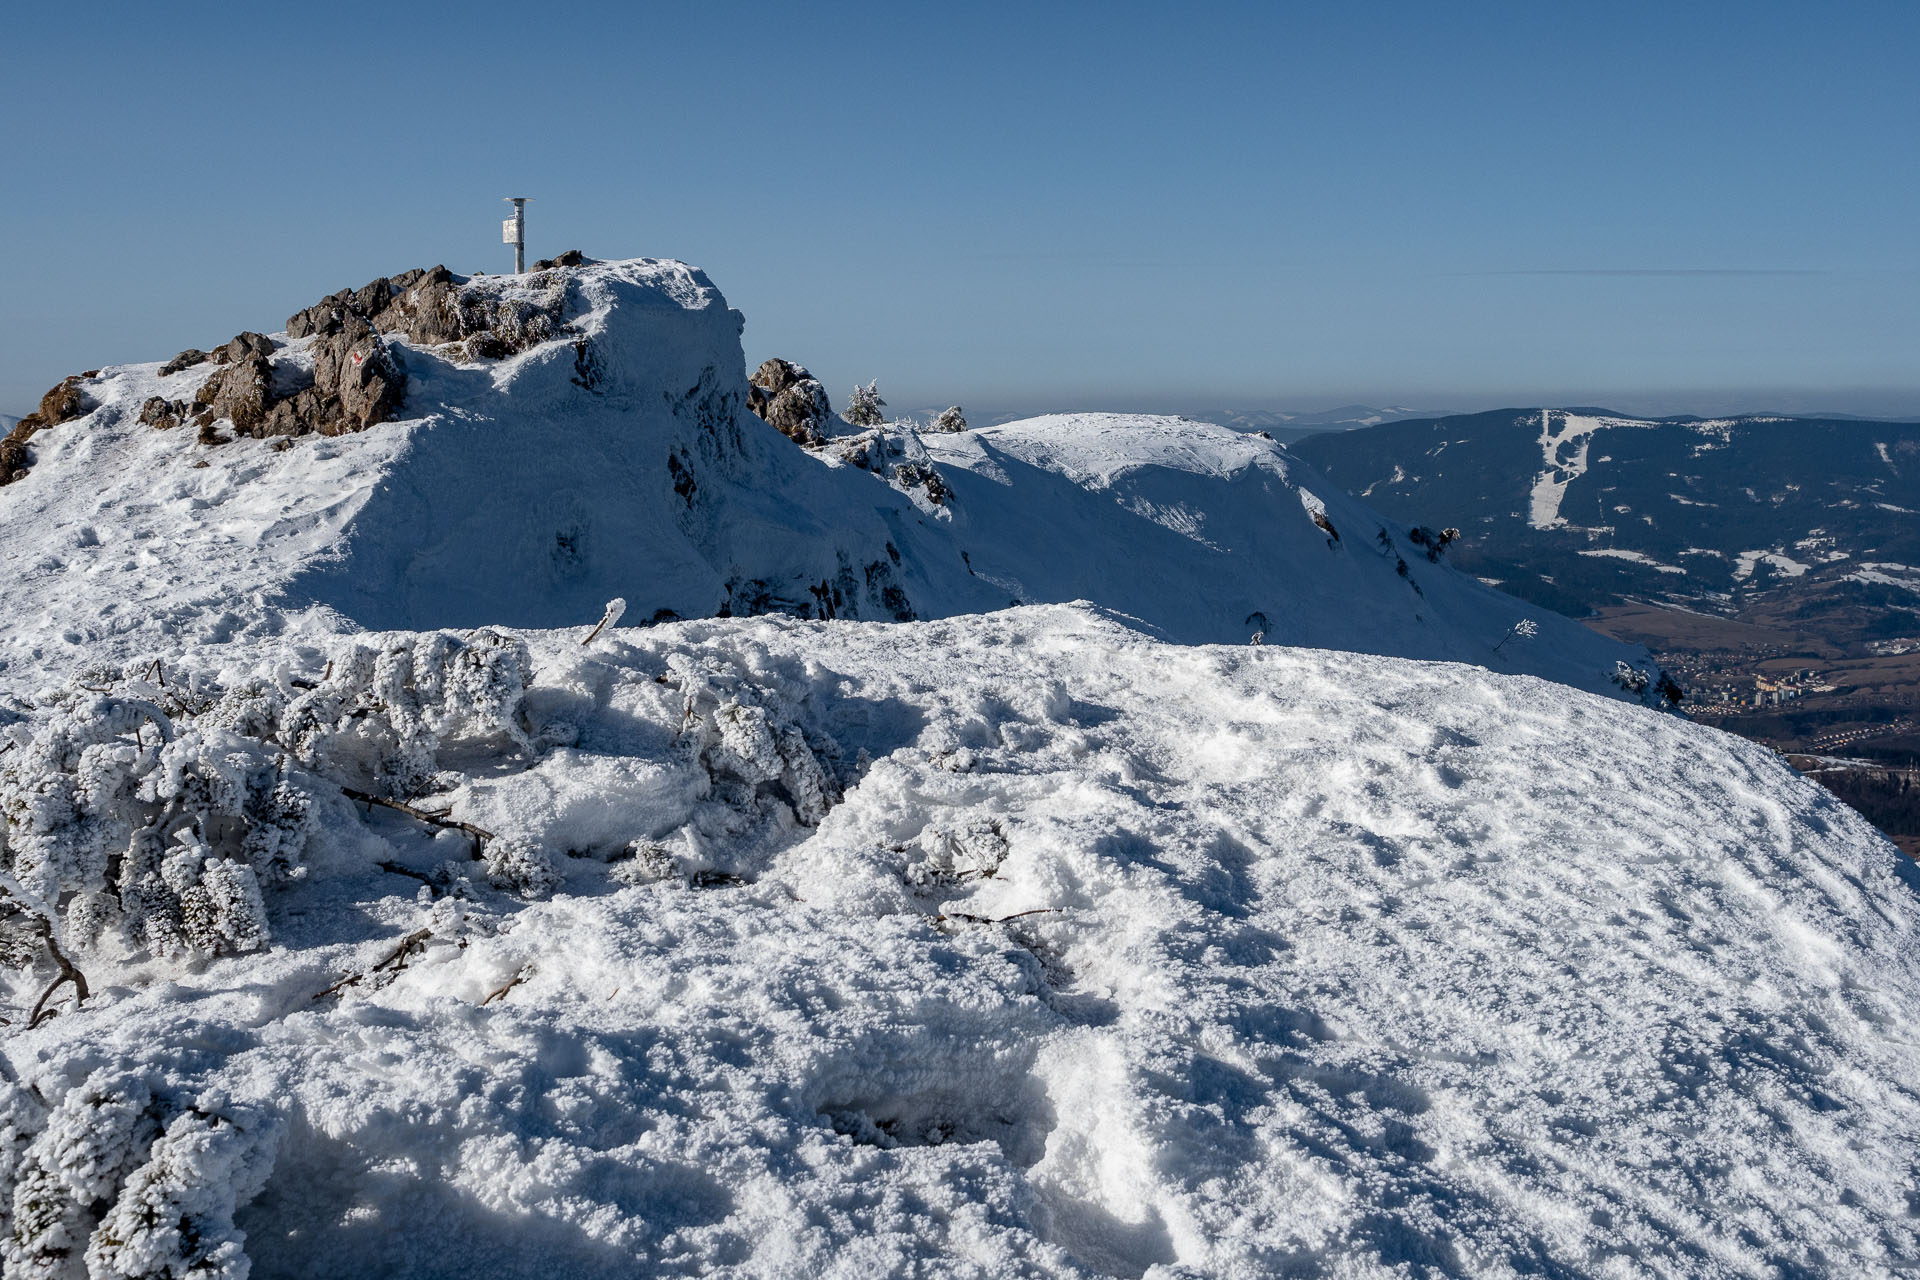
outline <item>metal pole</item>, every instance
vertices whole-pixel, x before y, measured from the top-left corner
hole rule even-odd
[[[503,239],[514,246],[514,274],[521,274],[525,271],[524,248],[524,206],[530,198],[526,197],[505,197],[514,207],[513,216],[503,224]]]

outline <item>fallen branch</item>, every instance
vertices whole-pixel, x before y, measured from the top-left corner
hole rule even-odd
[[[34,1028],[45,1018],[54,1016],[55,1011],[46,1008],[47,1002],[61,986],[71,982],[75,990],[75,1008],[79,1007],[90,993],[84,974],[66,957],[56,942],[51,922],[42,917],[36,917],[45,943],[60,972],[54,981],[40,996],[29,1015],[28,1028]]]
[[[533,970],[532,965],[526,965],[514,975],[507,983],[488,994],[481,1002],[482,1007],[491,1004],[496,1000],[501,999],[513,989],[526,981],[531,977]]]
[[[416,879],[432,888],[434,884],[432,877],[426,874],[404,866],[394,861],[388,860],[375,864],[383,871]]]
[[[337,993],[346,987],[360,982],[372,974],[391,968],[396,972],[405,967],[406,959],[415,951],[420,948],[431,935],[432,931],[426,927],[405,936],[390,954],[363,972],[351,973],[314,996],[316,1001]]]
[[[992,918],[959,912],[939,914],[934,917],[936,923],[949,920],[955,920],[969,923],[998,924],[1032,915],[1061,913],[1063,909],[1051,908],[1040,908],[1023,911],[997,918]]]
[[[436,812],[422,809],[404,802],[387,799],[351,788],[341,787],[342,793],[351,799],[370,805],[375,805],[395,810],[426,824],[441,828],[461,830],[474,839],[474,857],[479,859],[484,842],[497,838],[493,833],[475,825],[448,817],[446,811]]]

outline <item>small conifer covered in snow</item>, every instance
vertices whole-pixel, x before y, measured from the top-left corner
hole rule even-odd
[[[842,416],[851,424],[864,427],[880,426],[886,420],[882,411],[886,404],[877,391],[877,379],[863,386],[855,385]]]

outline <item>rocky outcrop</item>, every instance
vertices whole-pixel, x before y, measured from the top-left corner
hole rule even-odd
[[[0,439],[0,487],[11,483],[27,474],[31,460],[28,442],[38,431],[80,418],[94,407],[81,386],[86,380],[99,372],[95,370],[84,374],[68,376],[43,396],[36,410],[19,420],[4,439]]]
[[[203,416],[231,421],[237,433],[252,435],[264,420],[272,399],[272,366],[268,357],[250,353],[237,360],[231,360],[205,382],[195,396],[195,403],[210,411]],[[240,344],[242,339],[236,337],[230,347]]]
[[[143,424],[161,430],[172,429],[184,424],[194,407],[185,401],[171,400],[161,396],[153,396],[144,401],[139,421]]]
[[[289,338],[330,337],[360,332],[396,334],[415,344],[435,347],[464,342],[466,350],[450,354],[477,359],[497,359],[543,342],[561,332],[562,289],[539,301],[475,289],[440,265],[373,281],[357,290],[343,290],[288,318]],[[570,255],[577,264],[585,259],[576,252]]]
[[[512,296],[477,287],[440,265],[376,279],[357,289],[344,289],[292,315],[286,326],[290,340],[308,340],[304,359],[263,333],[245,331],[210,352],[189,347],[158,368],[164,378],[210,363],[215,366],[189,401],[153,395],[142,403],[138,421],[161,431],[192,424],[201,444],[225,443],[216,423],[229,422],[235,435],[262,438],[355,433],[396,417],[403,403],[407,376],[386,339],[389,334],[461,361],[502,359],[564,333],[565,278],[551,276],[533,281],[533,297],[521,288]],[[31,463],[30,439],[40,430],[79,418],[95,407],[82,386],[96,371],[64,379],[0,441],[0,487],[27,475]],[[803,391],[790,396],[780,411],[790,430],[817,441],[829,411],[823,390],[816,404]],[[586,265],[585,255],[574,249],[535,265],[540,272]],[[587,351],[576,353],[582,386],[589,386]],[[801,369],[781,389],[810,379]]]
[[[292,315],[286,325],[290,340],[307,340],[310,365],[285,358],[277,369],[273,339],[247,331],[211,353],[184,351],[161,370],[174,373],[210,360],[218,366],[188,406],[156,397],[143,406],[142,421],[164,430],[189,420],[201,427],[201,440],[224,439],[208,427],[219,419],[231,422],[237,434],[261,438],[358,432],[397,416],[404,398],[406,375],[384,337],[392,335],[461,360],[500,359],[560,334],[564,286],[551,283],[544,298],[508,297],[475,288],[442,265],[377,279],[357,289],[343,289]],[[585,256],[571,250],[549,266],[581,266]]]
[[[749,379],[748,406],[751,411],[792,440],[806,447],[819,447],[825,443],[832,411],[824,386],[803,367],[783,359],[773,358],[764,362]]]
[[[0,488],[26,475],[30,465],[30,454],[26,443],[27,435],[21,434],[21,424],[17,424],[6,437],[0,440]]]
[[[238,434],[260,438],[295,436],[309,434],[335,435],[361,431],[395,416],[404,398],[405,376],[379,335],[359,315],[347,314],[331,331],[315,337],[309,349],[312,361],[309,379],[293,378],[290,390],[276,377],[271,340],[257,334],[242,334],[214,355],[222,364],[196,393],[192,421],[202,425],[225,418]],[[162,429],[179,424],[173,403],[155,398],[143,406],[142,420]]]
[[[162,365],[159,372],[161,376],[169,376],[205,362],[209,357],[209,353],[196,348],[190,348],[180,352],[172,359]]]

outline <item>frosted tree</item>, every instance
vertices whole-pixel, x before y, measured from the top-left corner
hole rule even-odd
[[[1496,653],[1508,643],[1516,639],[1531,639],[1537,636],[1539,628],[1535,621],[1523,618],[1515,623],[1494,647]]]
[[[932,423],[932,429],[941,432],[960,432],[968,429],[968,424],[962,413],[961,406],[953,405],[941,412]]]
[[[848,422],[856,426],[869,427],[882,425],[885,421],[882,411],[886,404],[877,391],[877,379],[862,387],[856,384],[843,415]]]

